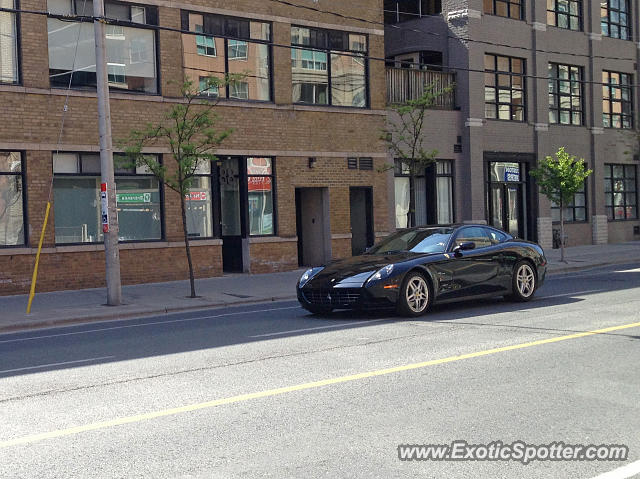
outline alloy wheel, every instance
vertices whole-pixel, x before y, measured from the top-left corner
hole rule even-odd
[[[522,297],[527,298],[532,295],[535,289],[535,275],[530,265],[526,264],[522,264],[517,271],[517,287],[519,292]]]
[[[406,289],[406,302],[411,311],[415,313],[422,313],[426,308],[429,301],[429,290],[426,281],[420,276],[414,276],[408,281]]]

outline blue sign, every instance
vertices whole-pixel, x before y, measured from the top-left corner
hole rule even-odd
[[[520,180],[520,170],[519,166],[505,166],[504,173],[504,181],[507,182],[519,182]]]

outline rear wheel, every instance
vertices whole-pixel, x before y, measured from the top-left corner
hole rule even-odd
[[[403,282],[399,294],[397,305],[397,312],[401,315],[411,317],[419,316],[425,313],[429,308],[431,301],[431,293],[430,288],[424,276],[417,271],[408,273]]]
[[[514,267],[512,279],[512,294],[506,297],[509,299],[514,301],[523,302],[529,301],[534,295],[537,285],[537,278],[533,266],[528,262],[524,261],[520,261]]]
[[[332,312],[333,308],[329,306],[313,305],[302,304],[303,308],[315,315],[323,314],[327,314]]]

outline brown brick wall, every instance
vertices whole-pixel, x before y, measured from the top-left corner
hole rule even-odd
[[[296,237],[295,187],[329,187],[332,234],[350,234],[349,203],[349,186],[373,186],[375,231],[387,231],[387,176],[375,170],[383,166],[385,160],[376,158],[374,171],[347,170],[347,156],[384,155],[386,146],[378,138],[384,119],[384,63],[371,61],[369,82],[372,110],[358,110],[292,106],[290,49],[273,46],[274,102],[265,104],[222,102],[215,108],[221,119],[220,128],[233,128],[233,133],[221,147],[226,151],[250,154],[287,153],[276,156],[277,235],[286,238]],[[52,176],[52,151],[58,141],[66,90],[48,88],[47,18],[39,15],[21,15],[21,86],[0,86],[0,147],[25,151],[26,163],[28,249],[37,247]],[[182,39],[179,33],[159,30],[157,46],[160,69],[160,95],[113,93],[111,99],[113,140],[123,139],[134,128],[159,118],[180,99],[179,86],[183,78]],[[54,233],[55,219],[52,206],[41,261],[38,291],[101,286],[104,282],[104,253],[82,247],[55,248]],[[290,24],[315,21],[322,26],[336,25],[381,30],[383,25],[352,20],[275,3],[250,0],[196,0],[190,2],[192,9],[225,9],[247,17],[263,15],[278,18],[272,23],[275,44],[290,45]],[[182,279],[188,277],[183,247],[125,248],[121,250],[122,278],[124,284]],[[96,97],[92,91],[72,90],[69,95],[60,151],[98,151],[98,136]],[[0,250],[0,295],[28,292],[35,256],[31,249]],[[297,243],[292,241],[250,243],[250,271],[257,273],[297,268]],[[198,277],[218,275],[222,272],[221,246],[199,246],[194,242],[194,261]],[[375,22],[382,22],[382,0],[368,0],[360,2],[337,2],[329,10]],[[178,242],[182,239],[179,199],[175,192],[165,189],[164,217],[165,241]],[[180,28],[180,10],[163,5],[158,8],[160,25]],[[383,36],[369,34],[370,56],[384,58]],[[333,239],[333,257],[349,256],[351,248],[349,239]],[[46,0],[23,0],[21,8],[46,11]],[[307,152],[317,157],[316,168],[309,169],[306,154],[289,152]],[[157,151],[165,154],[165,164],[174,167],[165,147],[159,144]],[[293,0],[297,5],[308,6],[307,0]]]

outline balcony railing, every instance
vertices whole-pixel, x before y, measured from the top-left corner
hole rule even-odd
[[[420,98],[424,93],[426,88],[431,85],[435,95],[433,109],[445,109],[450,110],[455,109],[455,74],[446,72],[401,68],[394,68],[388,67],[386,70],[387,104],[397,104],[404,103],[409,100],[414,100]],[[450,91],[446,90],[451,87]]]

